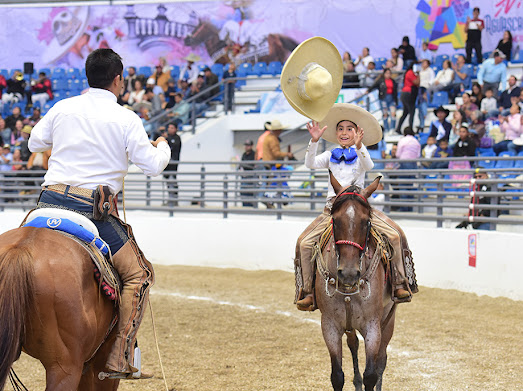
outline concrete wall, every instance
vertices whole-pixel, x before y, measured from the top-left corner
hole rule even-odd
[[[248,269],[272,269],[292,271],[295,241],[298,236],[309,223],[309,219],[289,218],[279,221],[269,217],[232,217],[228,219],[201,214],[169,218],[163,213],[157,213],[136,211],[128,213],[128,222],[132,225],[140,246],[153,263],[221,267],[234,267]],[[523,259],[519,245],[522,234],[446,229],[421,228],[414,222],[405,222],[404,227],[413,251],[417,277],[420,286],[447,288],[495,296],[502,296],[517,300],[523,300],[523,285],[520,280],[523,273]],[[0,233],[18,226],[24,215],[20,212],[0,212]],[[469,234],[476,234],[477,252],[476,268],[469,266]]]

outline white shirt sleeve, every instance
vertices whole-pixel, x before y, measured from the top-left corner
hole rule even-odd
[[[372,169],[374,166],[374,164],[367,149],[366,149],[365,145],[362,144],[362,148],[358,150],[356,147],[355,149],[364,171],[368,171]]]
[[[43,152],[48,150],[52,148],[52,134],[54,115],[55,111],[53,106],[49,111],[34,127],[31,132],[31,135],[28,142],[28,147],[31,152]]]
[[[147,176],[157,176],[163,171],[169,162],[171,155],[171,151],[167,142],[162,142],[158,144],[156,148],[150,143],[141,121],[137,115],[134,115],[128,126],[126,137],[126,149],[130,160],[144,172]]]
[[[318,146],[318,142],[313,142],[311,138],[305,157],[305,166],[310,169],[327,168],[329,167],[329,160],[331,155],[331,151],[326,151],[320,155],[316,156]]]

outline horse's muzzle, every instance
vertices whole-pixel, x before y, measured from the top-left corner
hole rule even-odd
[[[350,269],[348,270],[340,268],[338,270],[338,279],[341,285],[348,287],[352,287],[356,286],[359,282],[360,277],[361,273],[360,270],[354,269]]]

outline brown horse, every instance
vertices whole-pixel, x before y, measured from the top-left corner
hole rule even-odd
[[[202,21],[194,28],[193,32],[184,39],[184,45],[194,47],[204,42],[208,53],[214,63],[226,64],[230,62],[229,51],[230,47],[227,43],[219,38],[219,31],[213,24],[207,21]],[[264,62],[269,63],[272,61],[279,61],[283,63],[294,49],[298,46],[297,42],[291,38],[280,34],[267,34],[268,53],[260,56],[253,56],[249,57],[248,62]]]
[[[106,360],[114,340],[113,332],[107,336],[116,309],[113,303],[102,296],[98,285],[93,276],[93,263],[87,251],[73,240],[57,232],[43,228],[23,227],[0,234],[0,317],[2,324],[0,328],[0,391],[4,386],[12,365],[19,357],[22,350],[42,363],[46,371],[46,390],[52,391],[93,390],[114,390],[118,388],[119,380],[107,379],[102,381],[98,380],[98,373],[104,371]]]
[[[331,174],[331,182],[337,195],[332,208],[332,236],[317,262],[315,293],[318,307],[322,313],[321,322],[323,336],[331,357],[331,383],[335,391],[342,391],[344,383],[344,374],[342,368],[342,335],[347,334],[347,343],[352,355],[354,374],[353,383],[357,391],[362,391],[363,384],[366,391],[376,390],[381,391],[382,376],[386,366],[387,356],[386,349],[393,333],[396,306],[392,300],[390,284],[386,284],[387,269],[381,261],[382,252],[377,244],[378,240],[372,234],[370,221],[372,210],[367,199],[377,189],[380,177],[363,190],[353,186],[343,189]],[[366,365],[362,380],[358,364],[358,347],[359,343],[355,329],[363,336],[365,343]]]

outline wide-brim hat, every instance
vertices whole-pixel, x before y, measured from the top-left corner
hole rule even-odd
[[[183,58],[184,60],[195,63],[201,60],[201,57],[191,52],[189,55]]]
[[[512,141],[515,145],[519,146],[523,146],[523,136],[521,136],[519,137],[512,140]]]
[[[56,35],[47,46],[42,56],[42,60],[47,64],[55,62],[71,49],[78,40],[83,34],[87,25],[89,17],[89,6],[80,6],[73,9],[67,9],[63,11],[64,15],[63,18],[70,20],[73,22],[67,31],[70,36],[66,36],[60,44],[58,37]],[[54,17],[56,18],[61,18],[60,13]]]
[[[288,125],[283,125],[279,120],[275,119],[276,120],[269,121],[271,122],[265,125],[268,130],[283,130],[288,128]]]
[[[437,113],[440,111],[446,112],[445,113],[446,118],[450,113],[450,110],[447,109],[442,106],[437,107],[439,108],[434,109],[434,115],[438,116],[437,115]]]
[[[361,127],[365,133],[362,141],[364,145],[374,145],[381,141],[382,137],[382,129],[376,118],[370,113],[364,109],[356,105],[347,103],[336,103],[331,108],[324,119],[319,124],[320,129],[327,125],[327,128],[323,134],[322,138],[332,143],[338,144],[336,133],[336,128],[339,122],[346,120],[350,121]]]
[[[23,132],[29,134],[31,134],[32,128],[33,127],[29,125],[25,125],[21,130]]]
[[[338,49],[327,39],[320,37],[313,37],[301,43],[291,54],[283,67],[280,79],[281,88],[287,100],[292,107],[301,114],[316,121],[322,121],[338,98],[343,80],[343,64]]]

